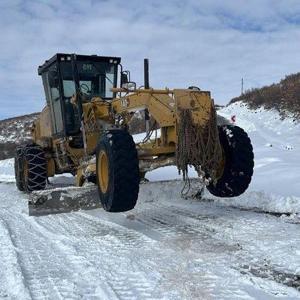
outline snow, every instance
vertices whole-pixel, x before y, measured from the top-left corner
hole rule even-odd
[[[175,167],[167,167],[153,171],[145,176],[152,181],[140,185],[138,204],[134,210],[116,214],[104,212],[97,201],[97,191],[94,186],[86,187],[71,212],[62,206],[59,213],[48,212],[41,217],[27,206],[29,196],[18,191],[13,183],[13,160],[0,161],[0,299],[175,299],[300,299],[300,195],[299,186],[300,126],[289,118],[282,121],[276,112],[263,110],[251,111],[238,102],[218,112],[229,119],[234,113],[238,125],[244,128],[252,139],[255,155],[255,170],[253,180],[247,192],[239,197],[231,199],[216,198],[205,192],[203,198],[197,198],[196,193],[201,187],[198,180],[192,178],[189,197],[181,198],[181,192],[184,183],[180,180],[165,181],[179,176]],[[74,179],[64,175],[50,180],[53,187],[58,189],[66,184],[70,185]],[[80,206],[81,197],[98,203],[95,210]],[[86,190],[92,199],[85,196]],[[65,189],[75,192],[74,188]]]
[[[0,161],[0,182],[15,182],[14,165],[14,160],[12,159],[8,159]]]
[[[136,208],[130,212],[119,214],[106,213],[102,209],[84,210],[38,217],[28,215],[26,204],[27,196],[17,192],[13,184],[0,184],[1,191],[0,200],[0,252],[2,256],[0,272],[0,298],[15,299],[79,299],[266,299],[295,299],[300,297],[300,293],[293,286],[299,288],[300,260],[299,246],[300,238],[299,225],[292,220],[226,207],[217,202],[189,198],[185,200],[180,197],[182,182],[178,181],[156,182],[141,185],[140,197]],[[193,180],[193,189],[198,185]]]

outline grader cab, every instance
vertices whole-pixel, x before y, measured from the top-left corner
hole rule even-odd
[[[115,212],[126,211],[134,208],[138,197],[140,181],[149,170],[174,164],[183,175],[185,181],[188,177],[188,167],[193,166],[212,194],[221,197],[232,197],[240,195],[248,188],[253,172],[253,152],[250,140],[245,132],[240,127],[229,125],[218,125],[214,104],[209,92],[193,87],[185,89],[153,89],[149,83],[148,59],[144,61],[144,86],[137,88],[136,83],[130,80],[130,72],[123,70],[119,57],[106,57],[94,55],[57,54],[38,68],[38,72],[42,77],[47,104],[32,127],[33,143],[17,148],[15,159],[16,184],[19,190],[29,192],[45,189],[47,183],[47,179],[61,173],[72,173],[76,178],[76,185],[81,186],[88,181],[95,183],[98,187],[101,204],[105,210]],[[135,143],[128,129],[133,116],[138,110],[144,118],[146,136],[143,141]],[[154,129],[160,132],[153,138],[152,133]]]

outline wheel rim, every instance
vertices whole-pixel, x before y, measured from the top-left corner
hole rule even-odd
[[[99,155],[98,172],[98,179],[100,186],[102,192],[105,194],[108,188],[109,178],[109,171],[108,167],[109,163],[108,162],[108,158],[107,154],[103,151],[101,151]]]

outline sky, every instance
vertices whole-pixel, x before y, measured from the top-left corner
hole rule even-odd
[[[122,57],[123,66],[131,71],[131,79],[139,84],[143,84],[143,60],[146,56],[150,61],[150,85],[155,88],[184,88],[194,85],[211,92],[216,104],[225,104],[241,93],[241,78],[244,78],[244,90],[277,82],[288,74],[300,72],[300,0],[176,0],[172,1],[164,0],[106,0],[0,0],[0,27],[2,31],[2,38],[0,44],[0,119],[38,111],[46,104],[41,79],[37,73],[37,67],[57,52],[64,53],[91,54]]]

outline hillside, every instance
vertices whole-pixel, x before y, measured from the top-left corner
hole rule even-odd
[[[14,157],[14,151],[17,145],[30,141],[30,128],[34,120],[35,120],[39,114],[36,113],[13,118],[6,119],[0,121],[0,160],[7,158]]]
[[[246,91],[245,93],[238,97],[233,98],[230,102],[230,104],[239,101],[241,101],[248,104],[249,108],[254,109],[261,107],[268,109],[276,109],[280,114],[283,118],[288,114],[292,114],[295,119],[300,120],[300,73],[296,73],[287,76],[278,83],[269,86],[265,86],[261,88],[256,88]]]

